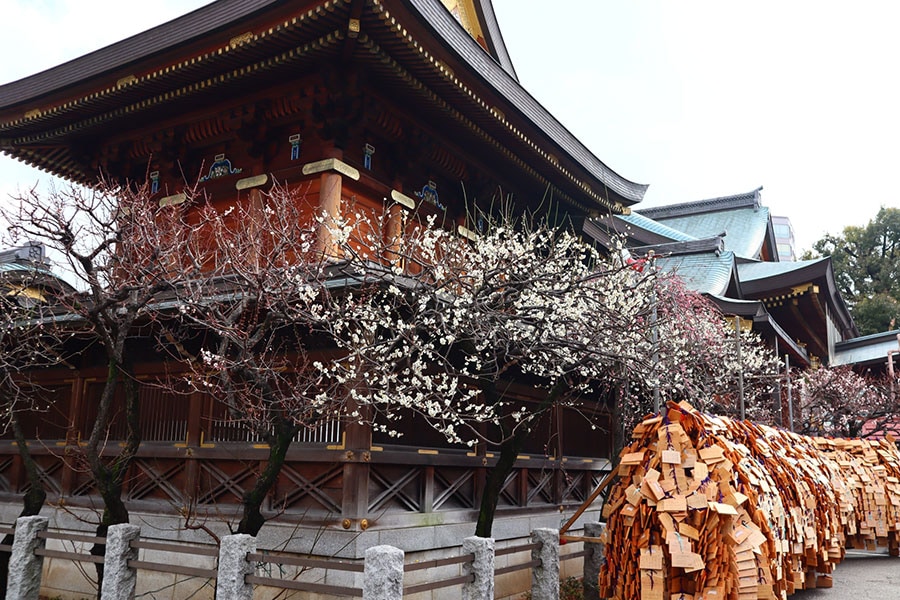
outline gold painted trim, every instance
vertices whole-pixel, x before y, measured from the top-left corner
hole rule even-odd
[[[350,18],[348,24],[348,36],[351,38],[356,38],[361,31],[360,20],[356,18]]]
[[[312,49],[318,49],[334,42],[339,38],[334,34],[329,34],[314,42],[289,50],[274,58],[234,70],[224,75],[161,94],[153,98],[143,100],[127,107],[85,120],[88,124],[94,124],[103,120],[110,115],[115,116],[148,108],[158,103],[209,87],[217,83],[222,83],[234,77],[294,59]],[[36,109],[26,112],[22,118],[0,123],[0,129],[17,126],[23,122],[36,117],[57,115],[69,110],[73,110],[94,101],[98,101],[119,91],[119,87],[113,85],[106,88],[46,109]],[[168,76],[216,59],[233,50],[232,46],[227,44],[202,55],[193,57],[159,68],[151,73],[140,76],[136,83],[145,83]],[[347,0],[327,0],[324,4],[284,22],[279,26],[252,35],[257,39],[279,35],[283,32],[303,26],[310,20],[316,20],[334,11],[338,5],[346,5]],[[16,144],[24,144],[58,136],[78,129],[85,121],[80,121],[41,135],[26,136],[15,140]]]
[[[185,193],[179,193],[161,198],[159,201],[159,206],[162,207],[178,205],[184,203],[187,198]]]
[[[478,240],[479,235],[475,232],[461,225],[457,227],[457,232],[460,236],[472,241]]]
[[[252,32],[246,32],[230,39],[228,45],[231,48],[235,48],[253,40],[255,36]]]
[[[309,175],[329,171],[334,171],[352,179],[358,181],[360,177],[359,171],[353,167],[336,158],[328,158],[303,165],[301,171],[303,175]]]
[[[328,450],[341,450],[345,449],[346,443],[346,434],[345,432],[341,434],[341,443],[338,445],[327,445],[326,448]]]
[[[248,177],[238,180],[235,185],[237,190],[243,190],[261,186],[266,184],[269,178],[267,174],[255,175],[257,176]]]
[[[429,455],[436,455],[440,454],[438,450],[426,449],[419,449],[417,450],[418,454]]]
[[[128,75],[117,80],[116,84],[116,88],[120,89],[127,86],[132,84],[138,81],[137,77],[133,75]]]
[[[414,200],[408,196],[396,190],[391,190],[391,199],[398,204],[399,204],[410,210],[414,210],[416,205]]]

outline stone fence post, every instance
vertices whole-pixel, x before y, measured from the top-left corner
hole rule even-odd
[[[112,525],[108,528],[104,559],[104,570],[101,600],[134,600],[135,594],[137,571],[128,566],[128,560],[138,560],[138,548],[131,548],[131,542],[139,538],[141,532],[139,525],[127,524]]]
[[[586,554],[584,560],[583,574],[584,600],[600,600],[598,584],[598,580],[601,566],[604,564],[604,556],[605,548],[603,543],[586,541],[584,547]],[[605,524],[598,522],[589,522],[584,524],[584,537],[598,538],[602,536],[605,530]]]
[[[403,575],[405,552],[395,547],[387,545],[379,545],[366,550],[364,562],[363,600],[401,600],[403,593]]]
[[[491,538],[485,538],[473,536],[464,539],[462,549],[463,554],[475,554],[472,563],[463,563],[463,575],[474,575],[474,581],[463,584],[462,593],[462,600],[493,600],[494,594],[495,546],[495,540]]]
[[[220,546],[216,587],[216,598],[235,600],[253,600],[253,585],[246,582],[246,577],[254,573],[256,567],[247,560],[247,555],[256,551],[256,538],[246,534],[236,534],[222,537]]]
[[[38,516],[30,516],[17,518],[11,556],[8,567],[8,576],[6,594],[6,598],[14,598],[20,600],[38,600],[40,588],[43,562],[43,557],[35,554],[36,549],[45,547],[45,539],[39,538],[38,534],[47,529],[49,521],[46,517]]]
[[[542,565],[532,569],[532,600],[559,600],[559,531],[555,529],[539,528],[532,531],[532,542],[540,543],[540,547],[532,551],[532,560],[540,560]]]

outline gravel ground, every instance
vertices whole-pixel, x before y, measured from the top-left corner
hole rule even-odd
[[[888,556],[886,551],[880,552],[870,552],[858,550],[847,550],[846,557],[836,568],[833,574],[833,588],[803,590],[790,597],[794,600],[900,600],[900,558]]]

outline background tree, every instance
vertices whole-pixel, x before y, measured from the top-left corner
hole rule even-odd
[[[47,495],[38,466],[28,446],[28,439],[33,439],[35,431],[26,431],[23,422],[34,422],[34,416],[50,410],[49,390],[42,387],[31,375],[37,371],[54,368],[67,363],[58,337],[45,334],[43,323],[52,310],[52,293],[47,292],[49,275],[43,262],[34,261],[20,266],[25,268],[0,272],[0,410],[2,414],[0,428],[12,432],[27,483],[27,489],[22,498],[23,506],[19,516],[31,516],[39,514],[44,505]],[[0,557],[0,589],[5,589],[10,552],[1,552]],[[4,546],[12,543],[12,534],[3,539]]]
[[[900,401],[887,378],[871,378],[858,374],[848,367],[828,368],[823,367],[802,372],[799,377],[800,389],[799,405],[795,411],[795,426],[798,433],[839,437],[881,437],[887,432],[895,432],[900,412]]]
[[[844,298],[850,303],[855,323],[863,335],[881,332],[889,329],[893,320],[900,318],[900,234],[900,209],[882,207],[874,218],[865,227],[847,226],[840,235],[828,234],[813,244],[813,251],[805,254],[804,258],[831,256],[838,285]]]
[[[106,366],[106,377],[102,384],[96,415],[84,444],[71,447],[89,472],[105,506],[97,527],[97,536],[104,536],[109,525],[128,522],[129,514],[122,497],[123,487],[129,468],[141,442],[139,394],[133,366],[139,356],[146,358],[147,343],[138,336],[136,326],[152,324],[158,316],[153,303],[160,294],[173,288],[182,275],[181,266],[168,259],[191,238],[191,229],[183,219],[181,209],[163,209],[149,199],[149,188],[117,188],[102,184],[93,189],[70,188],[43,196],[33,191],[20,196],[1,212],[14,235],[44,244],[77,282],[76,290],[57,295],[54,314],[41,320],[44,335],[55,338],[53,345],[77,345],[82,367],[91,366],[91,360]],[[108,444],[110,427],[117,412],[124,413],[125,435],[121,445]],[[103,554],[103,546],[95,545],[91,552]],[[102,565],[98,565],[98,574],[102,576]]]
[[[652,367],[653,376],[646,379],[634,378],[623,391],[620,422],[624,436],[653,409],[654,386],[658,386],[660,403],[686,400],[700,410],[734,417],[739,416],[740,388],[742,382],[747,418],[770,423],[773,419],[771,394],[778,375],[779,362],[776,356],[752,330],[741,331],[739,353],[733,317],[727,319],[708,298],[687,288],[681,278],[674,274],[660,277],[654,292],[657,306],[657,362]]]

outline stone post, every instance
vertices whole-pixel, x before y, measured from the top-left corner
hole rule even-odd
[[[555,529],[539,528],[532,531],[532,542],[539,543],[540,547],[532,551],[532,560],[541,560],[541,566],[532,569],[532,600],[559,600],[559,531]]]
[[[38,516],[31,516],[17,518],[11,557],[9,562],[6,598],[14,598],[20,600],[38,600],[40,588],[43,562],[43,557],[35,554],[36,549],[45,547],[45,540],[38,537],[39,532],[46,531],[49,522],[46,517]]]
[[[104,571],[102,585],[102,600],[134,600],[135,594],[137,571],[128,566],[128,560],[138,560],[138,548],[131,548],[131,542],[139,538],[140,534],[140,526],[131,524],[118,524],[108,527],[104,559]]]
[[[364,563],[363,600],[401,600],[403,593],[403,585],[404,551],[389,545],[379,545],[366,550]]]
[[[463,554],[475,554],[472,563],[463,563],[463,575],[474,575],[474,581],[463,584],[462,595],[462,600],[494,600],[495,540],[490,538],[473,537],[464,538],[462,549]]]
[[[591,542],[585,541],[584,546],[586,553],[584,560],[583,574],[584,600],[600,600],[598,584],[600,570],[605,561],[604,553],[605,549],[604,544],[599,542]],[[605,530],[605,524],[598,522],[589,522],[584,524],[584,536],[595,538],[602,536]]]
[[[256,541],[255,537],[245,534],[223,536],[220,546],[216,590],[216,597],[231,600],[253,600],[253,585],[246,582],[246,577],[254,573],[254,565],[247,560],[247,555],[256,551]]]

